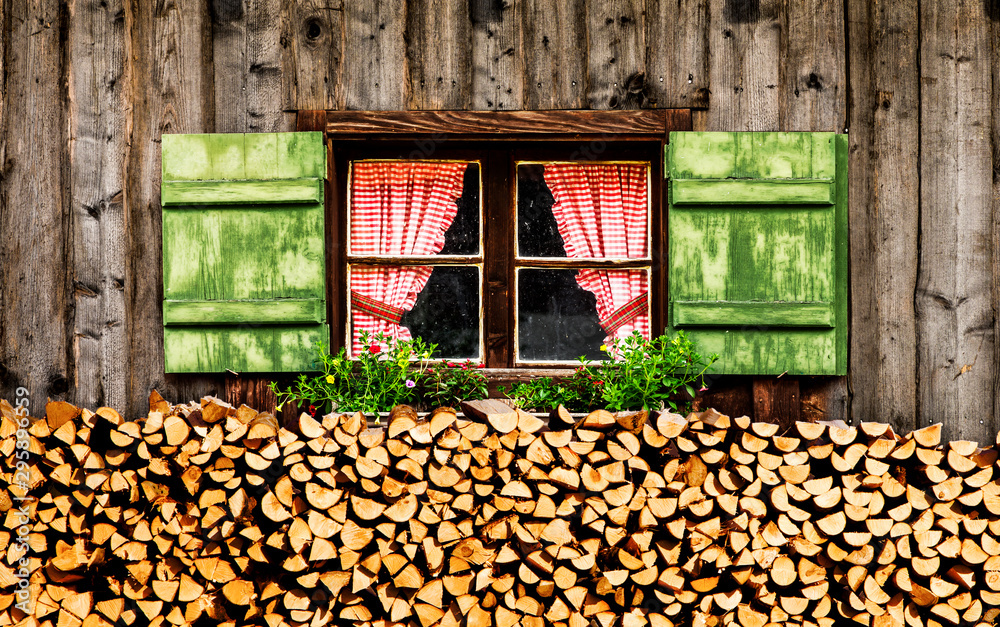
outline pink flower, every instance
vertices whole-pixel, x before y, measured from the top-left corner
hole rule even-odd
[[[409,379],[405,381],[405,386],[408,388],[412,388],[416,386],[416,384],[413,380]]]
[[[704,386],[702,386],[699,390],[699,392],[703,392],[708,390],[708,387]]]

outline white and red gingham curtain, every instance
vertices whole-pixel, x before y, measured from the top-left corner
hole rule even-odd
[[[354,163],[352,169],[350,225],[350,254],[354,256],[400,256],[437,254],[444,246],[446,233],[457,215],[457,202],[462,192],[467,163],[375,161]],[[412,339],[409,330],[399,324],[402,315],[411,309],[434,269],[430,266],[354,266],[351,272],[350,286],[353,325],[351,355],[361,352],[360,331],[366,330],[373,334],[379,332],[399,340]]]
[[[647,166],[635,164],[551,164],[545,166],[544,178],[556,201],[552,209],[568,258],[642,259],[648,255],[648,177]],[[634,269],[610,270],[578,270],[577,284],[595,295],[598,314],[603,328],[607,334],[606,343],[627,336],[637,329],[644,338],[650,338],[647,271]]]

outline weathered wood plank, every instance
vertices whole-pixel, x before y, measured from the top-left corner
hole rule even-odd
[[[855,420],[885,420],[902,434],[917,427],[916,339],[914,301],[917,271],[919,214],[919,93],[917,24],[918,4],[916,0],[873,4],[865,0],[848,0],[848,15],[851,97],[849,128],[851,181],[850,186],[851,260],[851,337],[850,366],[853,393],[851,413]]]
[[[473,71],[472,66],[472,30],[469,17],[469,3],[465,0],[408,0],[406,14],[407,49],[406,54],[409,71],[410,88],[408,92],[407,109],[418,110],[463,110],[469,108],[472,98]]]
[[[321,298],[307,299],[247,300],[236,301],[202,300],[164,301],[164,324],[168,326],[205,324],[207,319],[216,324],[236,324],[244,322],[265,323],[318,323],[326,321],[326,308],[325,299]]]
[[[918,284],[915,301],[917,315],[919,402],[921,421],[933,419],[945,423],[943,438],[993,442],[997,429],[995,417],[997,364],[992,361],[997,342],[991,291],[999,288],[993,280],[990,232],[992,228],[992,150],[988,130],[991,124],[990,27],[983,2],[961,0],[953,3],[925,2],[920,6],[921,55],[920,164],[920,258]]]
[[[476,0],[469,3],[472,26],[472,108],[476,110],[517,110],[522,108],[524,82],[521,75],[525,62],[530,63],[534,60],[520,56],[519,28],[521,5],[513,0]]]
[[[794,377],[784,377],[778,378],[766,377],[755,377],[753,383],[754,421],[770,423],[780,425],[779,430],[783,432],[793,428],[796,421],[800,420],[801,416],[800,390],[799,381]]]
[[[603,2],[588,2],[586,16],[588,89],[587,94],[588,107],[592,109],[637,109],[648,105],[648,97],[646,89],[646,14],[643,0],[607,0]]]
[[[646,8],[647,90],[650,106],[704,108],[709,107],[709,61],[710,57],[708,45],[709,21],[709,0],[648,0]]]
[[[570,112],[563,111],[469,112],[456,111],[386,112],[364,111],[335,111],[327,113],[327,132],[337,136],[428,134],[441,133],[452,135],[480,135],[484,133],[503,135],[519,134],[534,135],[577,133],[583,135],[646,135],[658,137],[686,122],[686,111],[643,110],[623,112],[582,111]]]
[[[708,129],[714,131],[766,131],[779,130],[779,101],[778,96],[781,73],[781,44],[785,3],[781,0],[742,1],[730,0],[711,0],[709,37],[710,61],[711,105],[708,111]]]
[[[148,412],[147,396],[155,387],[171,402],[192,400],[207,394],[219,394],[222,388],[221,377],[164,377],[164,357],[162,341],[162,300],[161,227],[159,194],[161,133],[213,131],[215,116],[211,65],[202,62],[211,42],[211,27],[206,5],[193,0],[146,2],[133,0],[125,5],[127,41],[126,70],[126,96],[132,104],[126,157],[127,255],[125,290],[128,333],[128,383],[125,412],[129,418]]]
[[[348,52],[343,57],[344,104],[347,109],[376,110],[403,110],[407,101],[406,91],[408,82],[405,37],[406,18],[405,13],[405,3],[398,0],[374,0],[369,2],[357,3],[349,2],[344,5],[345,21],[345,39],[344,50]]]
[[[991,134],[993,151],[992,208],[993,223],[991,237],[993,256],[992,254],[993,294],[992,304],[994,312],[1000,312],[1000,274],[1000,112],[1000,60],[1000,46],[995,42],[1000,42],[1000,3],[992,3],[989,7],[989,14],[992,33],[991,62],[991,74],[993,78],[992,101],[992,109],[993,113]],[[995,345],[992,363],[1000,370],[1000,340]],[[994,408],[994,426],[1000,425],[1000,402],[996,402]],[[994,384],[994,398],[1000,397],[1000,371]],[[1000,339],[1000,314],[995,318],[994,333]]]
[[[521,68],[523,83],[523,110],[582,109],[587,105],[587,41],[583,35],[586,31],[586,13],[584,0],[524,0],[519,3],[522,59]]]
[[[262,203],[270,203],[281,204],[302,202],[307,203],[319,202],[322,198],[322,181],[317,178],[304,178],[267,181],[164,181],[161,186],[163,206],[180,205],[192,205],[204,203],[239,205]]]
[[[326,324],[304,325],[256,325],[180,327],[166,327],[163,333],[167,372],[176,373],[220,373],[228,370],[239,373],[251,373],[294,372],[308,370],[302,366],[315,361],[315,343],[321,341],[326,342],[330,332]]]
[[[835,314],[833,302],[792,303],[788,302],[770,302],[672,301],[672,322],[677,326],[724,326],[747,325],[775,325],[780,326],[831,327],[835,326]]]
[[[774,205],[793,205],[808,204],[831,205],[835,202],[835,186],[829,181],[799,180],[756,181],[752,180],[674,180],[670,182],[674,205],[742,203],[764,207],[770,207]]]
[[[282,76],[284,87],[284,109],[298,110],[315,109],[335,109],[343,107],[343,62],[344,13],[342,0],[282,0],[282,40],[288,43],[288,52],[282,56],[285,65]]]
[[[125,303],[126,241],[124,208],[123,204],[126,100],[123,89],[125,39],[122,0],[112,0],[104,3],[75,3],[69,20],[68,59],[71,66],[70,79],[68,152],[71,180],[73,297],[75,306],[72,355],[76,373],[72,395],[75,403],[87,407],[110,406],[122,411],[127,407],[127,335]]]
[[[290,130],[293,119],[282,112],[282,59],[280,11],[280,0],[246,0],[239,2],[211,2],[213,60],[215,97],[215,129],[219,132],[270,132]]]
[[[16,390],[20,385],[28,390],[32,415],[42,415],[46,397],[61,398],[74,386],[68,357],[69,349],[71,280],[66,261],[72,250],[69,183],[66,179],[66,123],[63,84],[66,75],[64,40],[68,6],[56,0],[36,0],[5,4],[2,38],[5,58],[2,79],[3,118],[0,122],[0,232],[4,237],[0,255],[0,397],[17,400]]]
[[[846,51],[843,3],[818,0],[806,0],[782,4],[786,14],[787,27],[783,29],[783,77],[779,93],[778,112],[781,128],[790,130],[843,132],[846,126],[847,96]]]

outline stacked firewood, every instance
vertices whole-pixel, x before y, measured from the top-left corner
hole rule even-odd
[[[798,423],[792,431],[708,411],[693,415],[593,412],[579,419],[560,409],[544,420],[494,401],[478,401],[420,416],[408,407],[397,407],[382,426],[371,427],[362,414],[302,415],[294,426],[281,427],[272,415],[205,397],[200,403],[171,406],[154,392],[147,417],[131,423],[106,407],[93,412],[56,402],[20,436],[12,406],[0,402],[0,452],[5,460],[0,481],[0,623],[51,627],[216,624],[220,625],[408,627],[653,627],[781,624],[820,627],[856,622],[871,627],[988,624],[1000,617],[1000,482],[996,446],[984,449],[971,442],[940,443],[940,424],[900,437],[884,424]],[[30,451],[27,467],[16,471],[17,447]]]

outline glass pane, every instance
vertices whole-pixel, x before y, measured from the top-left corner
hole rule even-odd
[[[354,161],[351,165],[350,182],[349,255],[361,256],[478,255],[480,250],[480,164],[473,162],[405,161]]]
[[[519,257],[558,257],[600,259],[641,259],[649,257],[649,163],[517,163],[517,253]]]
[[[648,292],[649,269],[610,270],[606,269],[547,269],[523,268],[517,270],[517,358],[518,362],[575,361],[580,355],[593,360],[604,359],[608,355],[599,349],[617,337],[623,337],[637,330],[645,337],[649,337],[650,314]]]
[[[403,340],[418,337],[429,343],[437,344],[435,357],[449,359],[481,359],[480,324],[482,318],[480,302],[480,269],[475,266],[387,266],[354,266],[350,267],[352,355],[361,350],[360,331],[365,330],[372,334],[378,332]]]

